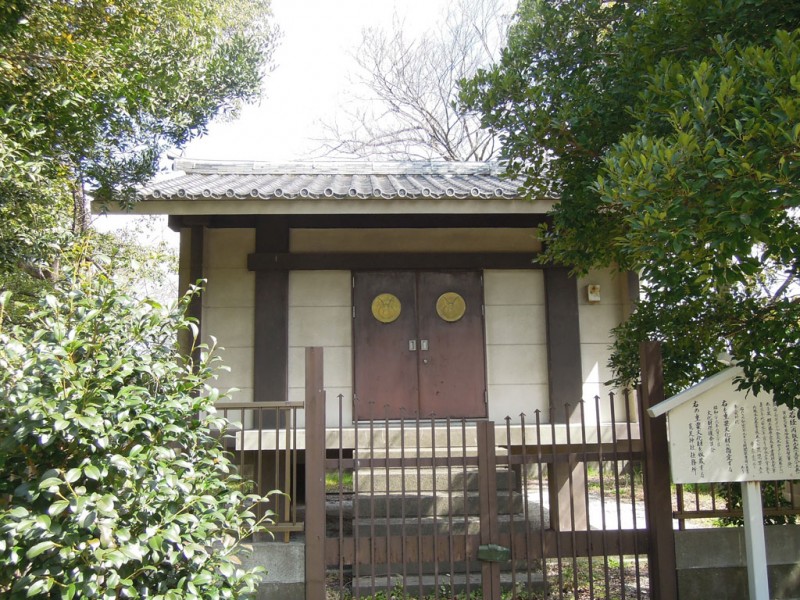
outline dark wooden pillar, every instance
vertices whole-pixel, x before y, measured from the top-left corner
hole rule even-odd
[[[197,224],[191,226],[188,230],[189,235],[188,278],[187,286],[195,285],[205,277],[204,259],[205,229],[203,225]],[[197,340],[191,340],[191,333],[186,340],[180,343],[188,352],[194,342],[195,346],[200,344],[202,340],[202,297],[199,293],[192,298],[187,309],[187,316],[195,320],[197,327]],[[200,357],[200,350],[196,349],[191,355],[196,364]],[[181,290],[182,294],[188,290]]]
[[[257,270],[255,275],[256,279],[255,292],[254,373],[254,401],[287,401],[288,391],[288,271]],[[256,253],[289,252],[289,226],[285,217],[259,217],[256,229]]]
[[[648,409],[664,400],[663,366],[660,343],[652,342],[643,342],[640,347],[641,391],[639,395],[641,427],[641,434],[645,455],[644,487],[646,516],[649,532],[648,561],[652,596],[654,600],[669,600],[677,598],[677,578],[674,534],[672,520],[672,504],[669,467],[669,452],[666,422],[666,415],[651,417],[646,413]]]
[[[582,396],[582,376],[577,281],[566,268],[552,268],[544,270],[548,364],[548,380],[550,402],[554,409],[556,422],[564,422],[578,414],[578,402]],[[569,416],[565,411],[564,407],[568,402],[571,408]]]
[[[580,344],[577,279],[570,275],[567,268],[553,267],[544,271],[548,360],[548,383],[551,412],[550,418],[556,423],[580,423],[580,401],[582,397],[583,385]],[[569,464],[559,464],[549,466],[550,524],[554,530],[587,530],[587,510],[584,491],[586,485],[585,470],[577,462],[577,454],[571,454]]]
[[[623,315],[622,316],[624,320],[628,319],[634,311],[639,300],[640,287],[639,278],[637,274],[633,272],[626,272],[624,276],[623,311]]]

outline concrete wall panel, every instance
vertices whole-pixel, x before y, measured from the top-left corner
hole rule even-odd
[[[617,304],[596,304],[592,305],[579,305],[579,317],[581,337],[582,344],[603,344],[608,345],[613,341],[612,330],[615,326],[619,324],[619,313],[621,305]]]
[[[341,387],[352,387],[352,349],[348,346],[325,346],[324,351],[324,377],[326,386]],[[289,388],[303,388],[305,384],[305,347],[290,347],[289,354]]]
[[[210,268],[206,270],[207,286],[203,294],[203,305],[207,307],[252,307],[255,303],[255,274],[245,269],[237,268]]]
[[[331,306],[350,307],[352,300],[352,287],[350,271],[296,271],[291,273],[289,285],[289,307],[316,307]]]
[[[218,351],[224,365],[230,368],[230,372],[222,372],[214,385],[224,391],[231,386],[242,390],[232,395],[231,400],[240,401],[250,401],[253,397],[253,333],[255,282],[254,274],[246,269],[247,255],[255,251],[255,232],[248,229],[206,229],[204,244],[205,275],[208,281],[206,290],[203,294],[203,335],[207,342],[212,334],[216,337],[218,346],[225,349]]]
[[[487,305],[485,318],[486,328],[486,340],[488,345],[499,344],[546,344],[545,313],[544,306],[535,305],[523,306],[500,305],[494,306]]]
[[[350,346],[352,337],[352,312],[350,307],[315,307],[289,306],[289,347],[330,346]]]
[[[747,600],[748,594],[744,532],[742,528],[717,528],[679,531],[675,532],[676,552],[679,600],[702,600],[722,598],[730,600]],[[795,599],[800,597],[800,527],[793,525],[765,527],[770,599]]]
[[[484,286],[485,302],[487,306],[504,305],[517,306],[521,305],[525,306],[534,305],[543,306],[545,302],[544,289],[544,279],[541,271],[504,270],[486,270],[484,274]]]
[[[621,392],[604,384],[614,376],[608,365],[613,340],[612,329],[623,320],[625,312],[625,289],[619,279],[625,275],[614,274],[609,270],[591,272],[578,279],[579,321],[581,336],[581,354],[583,383],[582,388],[587,411],[586,416],[588,420],[595,421],[594,397],[599,396],[603,399],[600,418],[604,422],[610,420],[610,405],[607,399],[609,391],[617,391],[617,396],[614,405],[617,420],[623,419],[626,413],[626,405]],[[600,285],[600,303],[589,303],[586,287],[591,284]],[[630,415],[635,418],[635,411],[630,410]]]
[[[338,395],[342,394],[344,398],[344,424],[352,423],[352,279],[349,271],[293,271],[289,277],[289,400],[302,400],[305,396],[305,346],[319,346],[323,348],[324,362],[324,383],[327,395],[326,410],[326,423],[332,427],[338,425]],[[300,416],[301,422],[304,423],[304,416]]]
[[[501,422],[507,415],[517,422],[521,411],[530,414],[537,408],[548,406],[547,375],[547,357],[544,294],[544,279],[541,271],[497,270],[486,270],[484,274],[484,284],[488,397],[489,418]]]
[[[252,347],[245,347],[235,348],[220,350],[218,354],[222,360],[222,364],[230,367],[230,371],[220,371],[215,383],[212,384],[224,391],[228,388],[233,387],[247,387],[252,388],[253,372],[253,354]]]
[[[252,349],[254,340],[253,322],[255,309],[251,307],[242,307],[226,308],[220,307],[206,308],[203,326],[203,333],[205,340],[209,342],[209,337],[214,336],[217,341],[217,345],[224,348],[244,347]]]
[[[535,384],[547,382],[547,362],[546,347],[542,345],[490,345],[487,349],[487,372],[489,385],[496,384]]]
[[[534,413],[537,409],[542,411],[541,422],[549,422],[548,402],[548,385],[544,384],[530,384],[516,385],[512,384],[488,386],[489,406],[489,419],[502,424],[507,416],[511,417],[512,422],[519,422],[519,414],[525,412],[527,423],[535,423]]]
[[[246,269],[247,263],[247,255],[255,251],[255,229],[206,229],[206,241],[209,252],[206,258],[206,268],[233,268]]]

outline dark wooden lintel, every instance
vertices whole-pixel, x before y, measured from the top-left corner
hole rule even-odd
[[[538,254],[533,252],[497,253],[492,252],[472,253],[288,253],[265,253],[252,254],[248,256],[248,269],[254,271],[328,270],[387,270],[410,269],[541,269],[549,267],[536,261]]]
[[[170,215],[168,218],[168,226],[174,231],[180,231],[181,228],[186,228],[200,226],[207,227],[212,227],[213,223],[213,217],[205,215],[194,215],[182,216]]]
[[[170,227],[175,230],[201,222],[209,228],[255,228],[258,222],[281,220],[287,223],[290,228],[297,229],[398,228],[426,229],[435,228],[528,228],[537,227],[549,219],[548,215],[527,213],[517,214],[339,214],[317,215],[170,215],[169,220]]]

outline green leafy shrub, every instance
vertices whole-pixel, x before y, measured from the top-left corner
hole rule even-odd
[[[8,293],[0,294],[0,597],[123,598],[234,598],[249,595],[258,583],[258,573],[242,569],[236,555],[247,536],[264,528],[249,508],[262,499],[248,494],[219,444],[219,434],[227,423],[212,411],[218,393],[204,383],[213,375],[213,360],[207,351],[194,363],[176,353],[176,333],[192,326],[184,315],[189,294],[173,309],[128,297],[106,276],[84,269],[57,283],[36,309],[3,330],[3,311],[10,302]]]

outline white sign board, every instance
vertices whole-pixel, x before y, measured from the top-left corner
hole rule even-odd
[[[758,396],[736,389],[735,378],[741,374],[741,368],[734,367],[722,372],[650,409],[651,417],[667,413],[672,478],[675,483],[733,482],[800,479],[800,422],[797,411],[775,404],[770,394],[762,392]]]
[[[736,389],[735,379],[743,374],[740,368],[732,367],[649,409],[650,416],[657,417],[666,413],[672,478],[675,483],[742,482],[742,492],[749,591],[751,600],[768,600],[768,578],[760,482],[766,480],[785,480],[800,479],[800,422],[797,411],[775,404],[770,394],[753,395]]]

